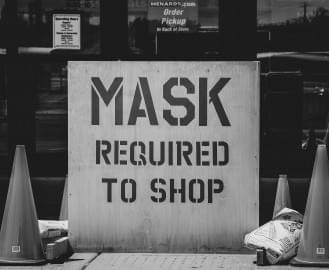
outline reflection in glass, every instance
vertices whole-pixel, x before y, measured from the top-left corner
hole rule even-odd
[[[218,0],[181,0],[177,1],[165,0],[128,0],[128,21],[129,47],[133,54],[139,54],[156,55],[156,46],[157,34],[170,34],[181,33],[190,36],[197,35],[193,33],[218,31]],[[170,2],[179,3],[177,8],[167,8],[164,6]],[[182,13],[182,16],[176,13],[170,14],[173,10],[175,12],[177,11]],[[192,7],[183,7],[187,2]],[[166,13],[166,9],[170,13]]]
[[[0,63],[0,155],[3,154],[7,154],[8,150],[8,129],[7,110],[7,98],[5,89],[4,70],[3,66]]]
[[[319,17],[329,15],[325,13],[327,13],[329,8],[329,2],[321,0],[306,0],[302,1],[290,0],[258,0],[258,25],[260,26],[298,24],[302,24],[310,22],[319,19]]]
[[[303,148],[307,147],[310,141],[314,140],[314,142],[319,143],[325,143],[323,140],[326,134],[329,122],[329,75],[320,74],[322,75],[314,75],[307,77],[303,84],[303,90],[304,94],[303,99],[303,138],[304,136]]]
[[[6,53],[5,48],[6,47],[5,40],[4,36],[5,36],[5,22],[6,13],[5,0],[0,0],[0,55]]]
[[[315,50],[328,50],[329,48],[328,38],[327,38],[329,26],[329,1],[319,0],[258,0],[258,14],[257,18],[258,24],[258,30],[260,35],[268,32],[267,36],[272,42],[272,50],[288,51]]]
[[[40,65],[37,76],[38,80],[37,89],[36,127],[36,152],[62,152],[67,151],[67,68],[65,63],[52,63],[50,64],[44,64]]]

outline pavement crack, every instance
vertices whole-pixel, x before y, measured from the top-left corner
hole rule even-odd
[[[92,258],[84,264],[81,268],[81,270],[83,270],[87,269],[87,268],[94,260],[100,256],[101,252],[98,253]]]

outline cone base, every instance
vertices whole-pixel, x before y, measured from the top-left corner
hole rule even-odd
[[[46,264],[46,260],[44,259],[19,259],[15,260],[11,258],[4,258],[0,257],[0,265],[14,265],[41,265]]]
[[[317,267],[328,267],[329,265],[329,259],[325,261],[320,261],[304,259],[299,258],[295,257],[296,258],[291,259],[289,263],[290,265],[297,266],[307,266],[312,267],[310,266]]]

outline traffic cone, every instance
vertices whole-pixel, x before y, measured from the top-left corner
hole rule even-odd
[[[283,174],[282,173],[279,177],[277,187],[276,196],[275,201],[273,214],[273,218],[284,208],[292,208],[291,206],[291,202],[289,186],[287,178],[287,175]]]
[[[68,192],[67,188],[68,184],[68,178],[66,175],[65,179],[64,188],[62,197],[60,213],[59,220],[68,220]]]
[[[297,255],[290,263],[293,265],[308,266],[329,266],[329,205],[327,197],[329,193],[329,176],[328,157],[325,145],[318,145],[313,170],[303,223],[303,228],[301,232],[301,237]]]
[[[0,264],[4,264],[8,265],[12,264],[17,265],[28,264],[42,264],[45,260],[38,224],[35,206],[32,191],[25,150],[25,146],[19,145],[16,148],[9,186],[0,234]]]

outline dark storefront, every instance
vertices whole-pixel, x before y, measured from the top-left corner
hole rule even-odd
[[[68,112],[67,105],[67,60],[116,60],[135,61],[140,60],[161,61],[165,60],[178,61],[252,60],[261,62],[260,200],[260,224],[271,218],[278,174],[286,173],[290,179],[292,200],[296,210],[303,212],[305,207],[308,187],[313,165],[316,145],[323,141],[328,124],[329,66],[329,43],[326,37],[329,24],[329,4],[322,1],[301,2],[285,0],[258,0],[246,1],[196,0],[186,15],[187,27],[177,30],[170,29],[170,20],[163,29],[157,30],[159,24],[148,0],[7,0],[0,0],[0,191],[0,213],[3,211],[15,145],[25,143],[39,218],[57,218],[68,164],[67,131]],[[81,33],[80,49],[53,49],[53,14],[79,14]]]

